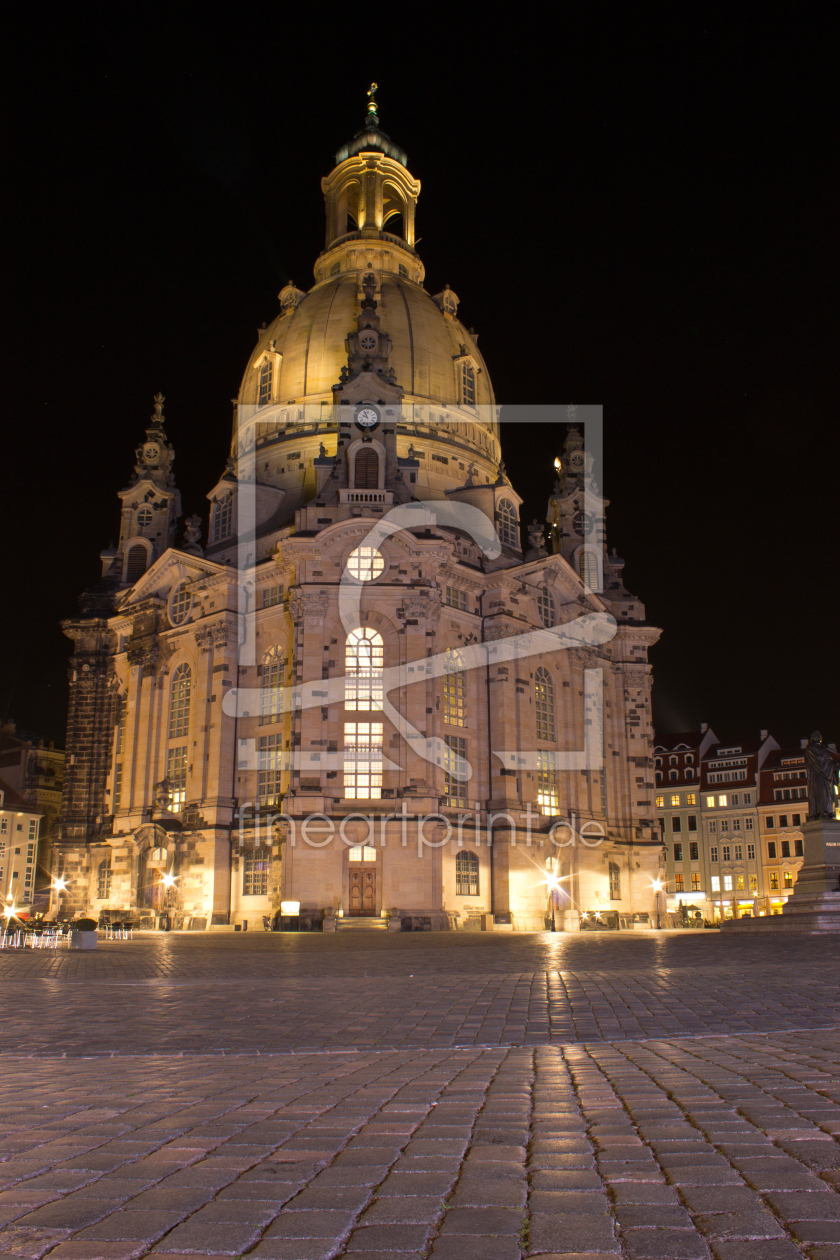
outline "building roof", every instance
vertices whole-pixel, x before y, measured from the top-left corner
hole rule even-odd
[[[0,808],[12,811],[30,814],[41,817],[41,813],[27,801],[4,780],[0,777],[0,791],[3,795],[3,802]]]
[[[689,750],[695,750],[702,741],[704,732],[700,730],[684,732],[664,735],[656,734],[654,741],[654,750],[671,751],[683,744]]]

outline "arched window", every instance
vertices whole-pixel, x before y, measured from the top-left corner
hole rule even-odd
[[[189,728],[190,699],[191,689],[191,670],[189,664],[181,664],[176,669],[173,675],[170,694],[170,706],[169,739],[177,739],[187,737]]]
[[[656,781],[657,783],[662,781],[662,770],[656,770],[655,775]]]
[[[463,896],[479,896],[479,861],[477,855],[469,850],[460,850],[456,855],[456,895]]]
[[[555,738],[555,714],[554,685],[552,677],[547,669],[541,667],[536,670],[535,681],[535,698],[537,738],[552,742]]]
[[[590,590],[597,591],[602,589],[600,554],[590,549],[585,549],[579,553],[578,561],[580,578]]]
[[[271,403],[272,399],[273,367],[273,362],[269,359],[261,365],[259,376],[258,401],[258,406],[262,407]]]
[[[375,450],[367,448],[361,450],[356,454],[354,464],[354,485],[356,489],[377,489],[379,482],[379,457]]]
[[[369,627],[359,627],[347,635],[345,653],[345,708],[353,710],[381,710],[383,698],[384,643],[382,637]]]
[[[621,900],[620,875],[620,868],[615,862],[609,862],[609,894],[610,900]]]
[[[220,541],[230,536],[232,529],[233,504],[232,495],[228,495],[226,498],[216,503],[213,520],[213,541]]]
[[[515,548],[519,548],[519,537],[518,522],[515,508],[511,501],[503,499],[498,502],[497,518],[499,538],[502,544]]]
[[[556,609],[555,602],[552,595],[546,590],[541,592],[538,598],[538,608],[540,617],[545,627],[554,627],[556,620]]]
[[[669,779],[674,780],[678,779],[679,775],[677,770],[669,770]]]
[[[144,546],[138,544],[128,549],[127,558],[126,579],[128,583],[132,584],[138,580],[146,572],[148,555],[147,550]]]
[[[283,673],[284,665],[281,648],[275,645],[264,655],[261,667],[260,710],[260,725],[267,725],[275,723],[281,719],[283,711]]]
[[[243,867],[243,896],[266,896],[268,891],[268,878],[270,854],[268,847],[260,847],[245,851]]]
[[[368,863],[376,861],[376,850],[374,846],[366,845],[358,845],[350,848],[348,858],[350,862]]]
[[[463,671],[463,657],[457,650],[451,649],[446,652],[444,661],[443,704],[443,721],[450,725],[462,727],[465,725],[466,709],[466,698],[465,675]]]
[[[110,857],[100,862],[98,867],[97,890],[97,897],[100,899],[109,899],[111,892],[111,886],[112,870]]]

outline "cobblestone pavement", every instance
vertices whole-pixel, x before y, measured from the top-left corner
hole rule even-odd
[[[745,942],[709,935],[485,938],[446,950],[440,937],[335,940],[288,947],[283,939],[152,937],[100,947],[95,957],[0,954],[5,1037],[0,1067],[0,1255],[55,1260],[182,1260],[213,1256],[311,1260],[429,1257],[433,1260],[518,1260],[522,1257],[756,1260],[840,1260],[840,1020],[837,1016],[836,944],[824,938]],[[321,1030],[294,1028],[316,1008]]]

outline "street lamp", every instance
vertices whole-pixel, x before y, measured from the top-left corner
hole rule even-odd
[[[546,881],[551,908],[551,932],[556,932],[555,909],[555,894],[559,886],[559,881],[554,873],[557,865],[557,859],[550,855],[546,860]]]
[[[653,881],[651,886],[655,894],[655,902],[656,924],[657,930],[662,930],[661,917],[661,905],[659,895],[663,887],[662,881],[658,878]]]

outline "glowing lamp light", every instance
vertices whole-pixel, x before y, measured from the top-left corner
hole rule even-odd
[[[176,878],[173,874],[169,873],[163,875],[163,881],[164,885],[169,888],[175,885]]]
[[[12,902],[5,905],[2,912],[7,921],[12,918],[17,917],[16,912],[16,904]]]
[[[658,878],[653,881],[651,886],[653,890],[658,893],[662,889],[663,885],[662,881]]]
[[[582,912],[581,913],[581,918],[585,920],[588,919],[589,915],[588,912],[584,911]]]
[[[60,892],[65,890],[67,887],[67,881],[62,877],[58,877],[54,882],[52,886],[55,889]]]

